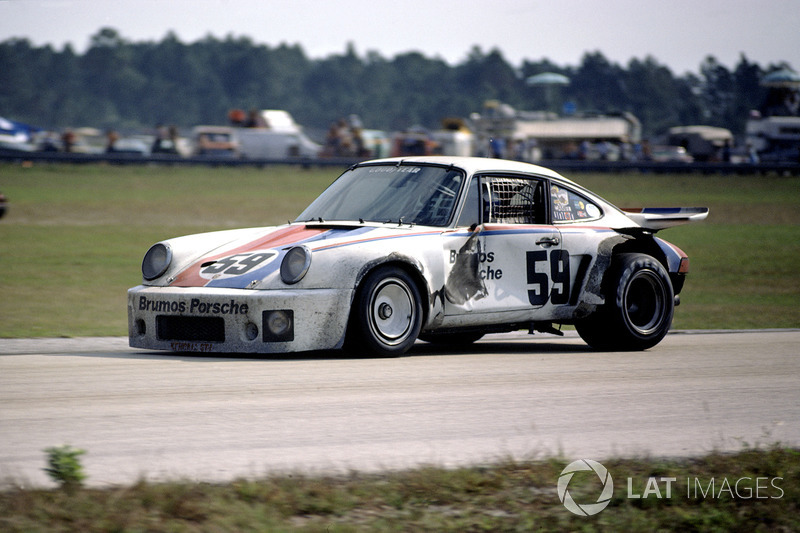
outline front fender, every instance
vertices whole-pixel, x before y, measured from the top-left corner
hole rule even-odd
[[[423,319],[423,329],[427,326],[431,317],[439,317],[440,321],[444,311],[442,300],[436,297],[436,293],[434,289],[436,278],[443,278],[443,271],[441,263],[436,264],[432,261],[425,263],[416,257],[398,252],[393,252],[387,256],[369,261],[363,265],[356,277],[353,294],[354,300],[358,289],[366,277],[377,268],[386,265],[397,265],[405,269],[416,281],[423,300],[422,305],[425,315]]]

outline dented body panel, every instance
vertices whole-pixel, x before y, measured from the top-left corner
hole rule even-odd
[[[342,348],[347,337],[352,308],[364,280],[379,267],[394,264],[410,274],[422,298],[422,333],[468,330],[498,331],[542,324],[570,323],[590,315],[604,303],[603,280],[615,253],[622,249],[651,252],[677,280],[689,266],[685,254],[591,192],[547,169],[527,164],[489,159],[432,157],[428,158],[399,158],[364,163],[344,173],[342,180],[361,180],[374,212],[357,213],[357,197],[348,208],[337,203],[338,180],[294,222],[282,226],[223,231],[181,237],[156,244],[144,258],[142,284],[127,291],[130,346],[156,350],[269,353]],[[390,189],[382,201],[384,181]]]

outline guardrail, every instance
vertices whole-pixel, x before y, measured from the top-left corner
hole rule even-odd
[[[588,161],[566,160],[551,160],[536,163],[560,172],[624,172],[628,171],[662,173],[692,173],[715,174],[763,174],[796,175],[800,174],[800,163],[792,162],[736,163],[712,162],[664,162],[642,161]]]
[[[92,154],[56,152],[30,152],[6,150],[0,150],[0,161],[13,162],[85,164],[96,163],[103,163],[115,165],[146,165],[153,164],[170,165],[249,166],[262,167],[276,165],[293,165],[305,167],[347,167],[363,160],[352,158],[306,158],[260,159],[228,158],[205,156],[184,157],[166,154],[155,154],[148,156],[130,153],[114,153]],[[624,172],[689,173],[696,172],[708,174],[748,174],[753,173],[787,175],[800,175],[800,162],[768,162],[753,164],[745,163],[739,164],[715,162],[694,162],[608,161],[558,160],[537,161],[536,164],[558,171],[571,172]]]
[[[303,166],[349,166],[361,160],[347,158],[314,158],[256,159],[210,156],[198,156],[186,157],[170,154],[153,154],[146,156],[134,153],[102,153],[98,154],[57,152],[31,152],[0,149],[0,161],[14,162],[84,164],[101,163],[124,165],[147,165],[152,164],[175,165],[242,166],[296,165]]]

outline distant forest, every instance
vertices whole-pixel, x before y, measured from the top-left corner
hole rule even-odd
[[[699,72],[677,76],[654,58],[632,59],[624,66],[611,62],[600,52],[585,53],[579,66],[563,66],[544,60],[513,66],[504,59],[501,50],[472,47],[464,61],[452,66],[441,59],[410,51],[388,59],[373,51],[361,57],[350,44],[343,53],[311,60],[299,45],[270,46],[257,44],[247,37],[207,38],[186,45],[171,33],[158,42],[131,42],[111,28],[103,28],[91,37],[90,47],[81,55],[68,46],[59,51],[50,46],[35,47],[26,38],[0,41],[0,116],[47,128],[91,126],[126,131],[172,123],[182,129],[201,124],[225,124],[229,109],[286,109],[305,127],[320,130],[350,113],[359,115],[365,127],[393,131],[418,125],[436,129],[445,117],[466,117],[481,110],[485,101],[494,98],[521,110],[560,110],[567,101],[579,112],[631,112],[641,120],[645,136],[662,134],[671,126],[701,124],[725,127],[741,135],[749,110],[760,108],[766,92],[758,83],[764,74],[788,64],[761,66],[742,56],[732,71],[709,55],[699,66]],[[527,77],[547,71],[569,76],[571,84],[550,91],[526,84]]]

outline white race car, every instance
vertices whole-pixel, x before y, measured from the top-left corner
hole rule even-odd
[[[408,157],[366,161],[346,170],[294,222],[281,226],[213,232],[170,239],[151,246],[142,263],[143,284],[128,290],[129,341],[132,347],[172,351],[274,353],[345,348],[364,355],[395,356],[405,352],[419,339],[443,343],[470,343],[489,333],[519,330],[559,333],[558,324],[573,324],[586,343],[599,350],[643,350],[658,344],[668,331],[690,261],[680,249],[653,235],[659,229],[707,217],[708,208],[648,208],[626,213],[552,170],[528,164],[487,158]]]

